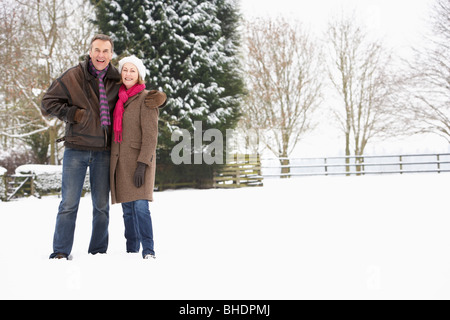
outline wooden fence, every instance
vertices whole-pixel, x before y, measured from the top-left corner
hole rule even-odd
[[[32,174],[27,174],[23,175],[19,174],[20,175],[7,175],[3,176],[3,182],[5,187],[4,190],[4,194],[0,196],[0,198],[9,201],[14,198],[17,197],[31,196],[35,195],[35,191],[34,182],[35,176]]]
[[[25,165],[16,169],[16,173],[11,175],[7,174],[0,176],[0,201],[9,201],[16,198],[31,196],[39,198],[44,195],[59,195],[61,191],[62,170],[62,166],[38,165]],[[89,172],[87,172],[83,187],[82,195],[90,191],[89,176]]]
[[[189,188],[233,188],[257,186],[263,186],[263,177],[261,174],[261,164],[260,157],[255,155],[232,155],[227,157],[227,163],[214,172],[207,180],[187,182],[156,184],[157,190],[163,190],[169,188],[178,188],[182,187]],[[55,194],[59,194],[61,189],[62,167],[58,170],[50,170],[50,172],[38,175],[32,172],[0,176],[0,201],[9,201],[15,198],[30,196],[42,197],[40,195]],[[83,189],[83,194],[89,191],[89,178],[87,175]]]
[[[237,188],[244,187],[263,186],[263,177],[261,173],[261,161],[259,155],[233,155],[227,158],[227,162],[223,167],[215,172],[213,180],[214,180],[214,188]]]
[[[440,154],[413,154],[399,155],[365,156],[332,157],[318,158],[303,158],[263,159],[262,173],[264,177],[286,177],[303,176],[326,175],[355,175],[378,174],[395,174],[418,173],[433,173],[450,172],[450,154],[446,153]]]
[[[326,175],[351,175],[384,174],[431,173],[437,173],[450,172],[450,153],[442,153],[440,154],[418,154],[371,156],[334,157],[316,158],[306,158],[260,159],[259,155],[234,155],[227,158],[227,163],[214,172],[212,184],[213,188],[233,188],[257,186],[263,186],[263,178],[268,177],[284,177]],[[14,175],[7,175],[0,177],[0,185],[5,186],[0,188],[0,200],[8,201],[14,198],[32,195],[37,196],[57,192],[60,187],[60,179],[55,175],[53,185],[57,183],[58,187],[52,186],[50,191],[43,187],[35,187],[45,183],[39,183],[38,179],[50,178],[51,174],[47,174],[40,176],[33,174],[18,174]],[[88,179],[83,190],[89,191]]]

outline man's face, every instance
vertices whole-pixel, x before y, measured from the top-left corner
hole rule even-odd
[[[95,40],[92,44],[89,54],[95,68],[99,71],[104,70],[108,65],[111,60],[113,55],[112,51],[111,44],[109,41],[99,40]]]

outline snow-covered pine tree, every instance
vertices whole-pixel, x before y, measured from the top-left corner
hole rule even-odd
[[[135,0],[133,1],[119,0],[112,1],[108,0],[90,0],[96,9],[96,18],[94,22],[99,28],[103,32],[111,36],[114,41],[114,51],[120,56],[124,56],[129,54],[133,54],[141,58],[144,58],[144,52],[140,50],[143,44],[150,39],[146,36],[146,29],[145,24],[147,20],[145,9],[148,0]]]
[[[179,128],[192,129],[194,121],[202,121],[204,130],[211,128],[216,128],[223,131],[228,128],[234,128],[239,114],[239,98],[243,91],[243,84],[240,78],[236,36],[237,21],[233,24],[227,25],[218,18],[227,16],[225,10],[232,16],[237,16],[236,7],[231,5],[231,1],[217,0],[168,0],[164,1],[155,1],[151,3],[149,24],[152,54],[148,57],[146,63],[151,75],[151,82],[160,86],[172,98],[164,112],[170,131]]]
[[[117,54],[135,54],[144,60],[149,73],[148,87],[163,90],[169,97],[167,105],[161,112],[160,136],[159,140],[160,162],[171,162],[168,156],[175,143],[170,140],[173,130],[186,129],[193,133],[195,121],[201,121],[203,131],[212,128],[219,129],[225,137],[225,130],[235,128],[239,117],[241,96],[245,90],[240,72],[238,53],[239,38],[237,29],[239,21],[237,2],[233,0],[166,0],[136,1],[139,5],[126,6],[127,1],[116,1],[104,0],[97,3],[97,22],[101,31],[112,36],[115,41],[115,50]],[[131,28],[129,24],[133,20],[141,22]],[[136,29],[146,30],[137,36]],[[145,19],[141,16],[145,12]],[[205,171],[212,171],[208,167]],[[140,15],[134,16],[138,11]],[[123,17],[127,18],[125,24]]]

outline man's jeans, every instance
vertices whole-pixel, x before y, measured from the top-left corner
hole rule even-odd
[[[146,200],[136,200],[138,201],[128,202],[122,204],[125,229],[126,247],[128,252],[139,252],[141,242],[143,247],[142,256],[144,257],[148,254],[155,254],[154,249],[153,233],[151,215],[149,209],[149,202]]]
[[[92,234],[89,247],[88,252],[92,254],[101,253],[106,253],[108,245],[109,203],[110,180],[109,176],[110,160],[110,151],[86,151],[66,148],[63,161],[62,186],[62,200],[59,207],[56,223],[53,246],[54,253],[49,257],[53,258],[58,253],[62,253],[69,256],[72,250],[77,214],[87,169],[89,169],[91,193],[93,208],[93,217]]]

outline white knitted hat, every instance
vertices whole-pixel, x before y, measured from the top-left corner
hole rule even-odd
[[[146,69],[143,63],[140,59],[133,55],[124,58],[119,61],[119,73],[122,73],[122,69],[124,64],[127,63],[131,63],[137,67],[140,79],[143,80],[145,79],[146,73]]]

